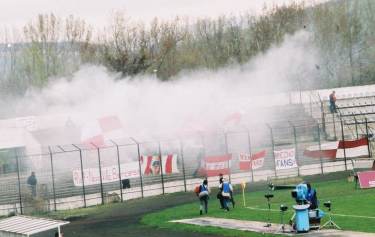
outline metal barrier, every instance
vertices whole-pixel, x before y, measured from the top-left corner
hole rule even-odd
[[[202,177],[199,172],[204,157],[231,154],[232,159],[227,164],[230,168],[229,178],[232,183],[251,182],[266,180],[270,177],[279,177],[300,176],[326,173],[350,169],[352,165],[347,160],[344,146],[344,158],[340,160],[333,160],[322,157],[314,158],[306,156],[304,152],[308,147],[317,146],[321,152],[321,145],[332,140],[340,140],[344,141],[353,138],[370,137],[370,129],[366,120],[362,121],[356,120],[354,124],[347,124],[339,117],[337,121],[325,121],[319,124],[313,121],[281,122],[264,126],[257,126],[250,130],[236,131],[226,131],[222,133],[205,133],[190,135],[180,139],[165,139],[150,141],[144,141],[136,138],[107,141],[100,146],[93,144],[76,144],[43,148],[43,154],[15,154],[13,158],[15,166],[0,175],[0,215],[5,215],[11,212],[27,213],[35,211],[53,211],[98,205],[113,201],[125,202],[130,199],[176,192],[193,190],[194,186],[201,181]],[[264,150],[264,163],[260,167],[241,170],[239,156],[254,154]],[[278,169],[275,162],[279,151],[295,151],[296,167],[288,169]],[[149,160],[149,156],[157,157],[161,169],[155,174],[144,172],[144,167]],[[28,176],[34,170],[38,181],[37,190],[37,196],[34,198],[27,183]],[[172,167],[179,171],[167,173],[164,169],[166,162],[170,161],[173,157],[177,157],[177,167]],[[216,182],[217,177],[211,177],[209,181]],[[371,144],[367,155],[371,156]],[[338,118],[334,114],[333,119]],[[349,133],[354,129],[355,133]],[[128,182],[127,186],[122,185]]]

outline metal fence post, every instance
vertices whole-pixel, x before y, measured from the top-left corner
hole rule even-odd
[[[325,138],[327,138],[326,126],[325,115],[323,102],[321,100],[321,110],[322,118],[321,116],[322,122],[322,128],[324,135],[325,133]]]
[[[144,198],[144,192],[143,183],[142,168],[141,163],[140,146],[139,144],[134,138],[130,137],[130,139],[134,141],[134,142],[137,146],[138,159],[139,169],[140,180],[141,192],[141,197]]]
[[[121,202],[123,202],[123,190],[122,186],[121,169],[120,156],[119,147],[117,143],[116,144],[113,140],[109,140],[116,146],[117,156],[118,170],[119,182],[120,192]]]
[[[227,134],[225,131],[224,135],[225,149],[226,154],[228,155],[229,151],[227,138]],[[230,164],[230,160],[228,160],[227,163],[228,168],[229,172],[229,182],[231,182],[231,171]]]
[[[18,186],[18,192],[20,208],[21,215],[23,215],[23,210],[22,197],[21,190],[20,173],[20,169],[19,158],[17,152],[16,153],[15,157],[16,161],[17,172]]]
[[[273,130],[271,126],[268,124],[265,125],[270,129],[271,142],[272,144],[271,143],[272,147],[272,154],[274,166],[274,172],[276,178],[277,176],[277,169],[276,165],[275,152],[275,146],[273,134]]]
[[[101,202],[103,206],[104,203],[104,195],[103,184],[102,177],[101,162],[101,158],[100,151],[99,147],[98,147],[93,143],[90,144],[92,145],[97,149],[98,163],[99,172],[100,180],[101,197]]]
[[[346,148],[344,147],[346,147],[344,134],[344,130],[342,118],[340,118],[342,138],[343,145],[344,157],[345,169],[347,172],[347,161],[346,152]],[[340,142],[339,143],[340,145]]]
[[[184,185],[184,191],[187,192],[186,177],[185,169],[184,156],[183,146],[183,142],[181,140],[179,141],[180,147],[180,152],[182,164],[183,177]]]
[[[318,122],[317,127],[318,139],[318,143],[320,154],[319,152],[321,169],[321,174],[324,174],[323,166],[322,157],[321,143],[320,132],[320,126]]]
[[[48,146],[50,158],[51,171],[52,181],[53,194],[54,202],[54,211],[56,211],[57,210],[56,201],[55,183],[54,169],[53,162],[53,156],[52,151],[50,147],[51,146]]]
[[[332,113],[333,126],[334,132],[334,139],[337,140],[336,129],[335,117],[335,113]],[[341,121],[341,118],[340,119]]]
[[[84,177],[83,165],[82,152],[81,148],[77,146],[74,144],[71,145],[75,147],[78,149],[80,157],[81,174],[82,182],[82,187],[84,202],[84,208],[86,208],[87,207],[86,198],[85,184]]]
[[[202,162],[202,159],[205,160],[206,152],[206,145],[205,138],[203,133],[200,133],[200,135],[202,146],[202,156],[200,162]]]
[[[368,152],[369,158],[372,157],[371,148],[371,144],[369,139],[369,135],[368,122],[367,118],[365,118],[366,135],[366,136],[368,144]]]
[[[253,165],[252,158],[252,154],[251,139],[249,130],[247,130],[248,149],[250,158],[250,166],[251,174],[252,182],[256,182],[254,180],[254,174]]]
[[[298,151],[298,145],[297,140],[296,129],[292,122],[288,121],[292,127],[293,129],[294,142],[295,150],[295,155],[297,166],[297,175],[300,176],[299,158]]]
[[[358,123],[356,117],[354,116],[355,125],[356,135],[356,139],[360,138],[359,137],[358,128]]]
[[[159,152],[160,164],[160,172],[161,176],[162,188],[162,193],[164,196],[165,192],[164,182],[163,167],[163,163],[161,149],[161,145],[159,140],[158,145]]]

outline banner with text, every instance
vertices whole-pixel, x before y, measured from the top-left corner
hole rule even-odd
[[[255,170],[263,167],[264,163],[264,160],[266,155],[266,151],[264,150],[259,152],[258,152],[251,155],[250,154],[242,153],[239,154],[239,166],[240,170],[248,171],[249,170]]]
[[[286,169],[297,168],[298,166],[295,157],[295,148],[290,148],[292,149],[275,150],[274,152],[275,158],[275,164],[276,170],[282,170]]]
[[[139,169],[139,165],[141,165],[141,170],[142,176],[153,175],[160,175],[161,168],[163,169],[163,174],[179,173],[177,166],[177,154],[171,154],[162,156],[162,163],[159,156],[141,156],[141,164],[137,161],[120,164],[121,170],[121,179],[139,178],[140,174]],[[120,180],[119,170],[117,165],[101,167],[102,179],[102,183],[106,183],[115,182]],[[87,168],[83,169],[84,185],[95,185],[100,184],[100,173],[99,168]],[[73,169],[73,181],[75,186],[81,186],[83,185],[81,169]],[[160,169],[161,162],[163,167],[161,167]]]

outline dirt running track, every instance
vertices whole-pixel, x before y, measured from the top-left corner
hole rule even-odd
[[[145,236],[150,237],[167,237],[171,236],[186,237],[213,237],[218,235],[211,235],[189,232],[180,232],[150,227],[141,224],[140,222],[143,215],[171,207],[186,203],[197,202],[197,216],[198,214],[198,202],[195,196],[190,192],[187,193],[179,193],[162,196],[146,198],[142,200],[136,200],[125,202],[119,207],[116,204],[116,208],[109,211],[106,210],[99,214],[90,216],[79,220],[73,221],[68,226],[64,227],[64,236],[69,237],[73,236],[80,237],[130,237],[141,237]],[[214,208],[219,204],[214,200],[211,205],[215,205]]]
[[[164,196],[159,196],[125,202],[120,205],[116,205],[116,208],[106,208],[101,212],[95,215],[90,215],[86,218],[71,222],[68,226],[64,227],[65,237],[126,237],[169,237],[173,236],[184,237],[220,237],[216,235],[211,235],[189,232],[179,232],[145,226],[140,223],[142,217],[146,214],[187,203],[197,202],[197,217],[198,215],[198,201],[195,195],[191,192],[186,193],[180,193],[168,194]],[[336,180],[344,177],[348,177],[348,172],[336,172],[336,173],[306,177],[305,180],[312,182],[321,181]],[[266,190],[266,182],[260,182],[251,184],[252,191]],[[217,200],[212,197],[209,208],[219,208],[219,204]],[[213,195],[217,190],[213,189],[212,191]],[[241,190],[239,188],[234,190]]]

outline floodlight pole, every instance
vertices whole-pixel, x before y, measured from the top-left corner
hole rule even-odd
[[[84,202],[84,208],[86,208],[87,207],[86,198],[85,184],[84,177],[83,165],[82,152],[81,148],[77,146],[74,144],[71,145],[78,149],[80,157],[81,174],[82,183],[82,187]]]
[[[57,210],[56,201],[55,183],[54,169],[53,162],[53,154],[50,146],[48,146],[50,158],[51,171],[52,181],[53,194],[54,202],[54,208],[55,212]]]
[[[140,181],[141,189],[141,197],[144,198],[143,180],[142,173],[141,161],[140,148],[139,142],[132,137],[129,138],[137,145],[138,160],[139,168]]]

